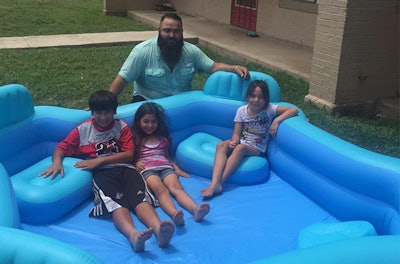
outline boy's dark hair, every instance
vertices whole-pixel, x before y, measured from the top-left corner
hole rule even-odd
[[[100,90],[95,92],[90,96],[89,101],[89,107],[91,111],[98,111],[111,110],[116,111],[118,104],[117,97],[111,92],[107,90]]]
[[[261,80],[253,80],[249,85],[245,95],[246,99],[250,97],[256,88],[258,87],[261,89],[263,97],[267,106],[270,102],[270,96],[268,87],[265,81]]]

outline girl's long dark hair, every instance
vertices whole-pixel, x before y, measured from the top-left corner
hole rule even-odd
[[[154,133],[158,136],[166,137],[169,142],[171,141],[168,128],[166,124],[169,120],[162,106],[153,102],[144,102],[137,110],[133,122],[132,128],[133,140],[136,147],[140,146],[143,139],[147,136],[140,127],[140,120],[144,115],[149,114],[154,114],[154,115],[158,122],[158,127]]]
[[[254,90],[258,87],[260,88],[265,102],[265,108],[267,107],[270,102],[270,96],[269,89],[266,82],[262,80],[253,80],[249,85],[245,95],[246,100],[253,94]]]

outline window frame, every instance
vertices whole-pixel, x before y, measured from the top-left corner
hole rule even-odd
[[[302,12],[312,13],[316,14],[318,13],[318,9],[317,0],[279,0],[278,4],[279,8],[294,10]]]

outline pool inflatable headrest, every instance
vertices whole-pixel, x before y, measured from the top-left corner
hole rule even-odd
[[[32,97],[28,89],[21,85],[15,84],[9,84],[1,87],[0,100],[0,128],[6,127],[11,125],[16,124],[33,116],[34,112],[34,105]]]
[[[270,97],[270,102],[279,102],[281,97],[280,88],[276,80],[269,75],[261,72],[249,71],[250,78],[244,81],[239,75],[228,72],[219,71],[214,73],[209,77],[204,85],[203,89],[205,94],[229,99],[233,100],[244,101],[245,99],[245,94],[249,85],[251,81],[256,80],[262,80],[266,82],[269,89]]]

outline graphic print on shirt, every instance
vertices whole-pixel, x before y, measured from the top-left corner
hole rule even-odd
[[[110,139],[106,142],[99,142],[95,143],[95,147],[97,151],[97,156],[99,156],[107,154],[119,153],[121,151],[121,147],[117,140],[115,139]]]
[[[248,140],[252,140],[258,144],[261,144],[267,133],[267,124],[269,124],[269,119],[267,115],[261,114],[253,118],[251,118],[252,120],[248,122],[244,122],[243,125],[241,137],[245,140],[248,141]]]

